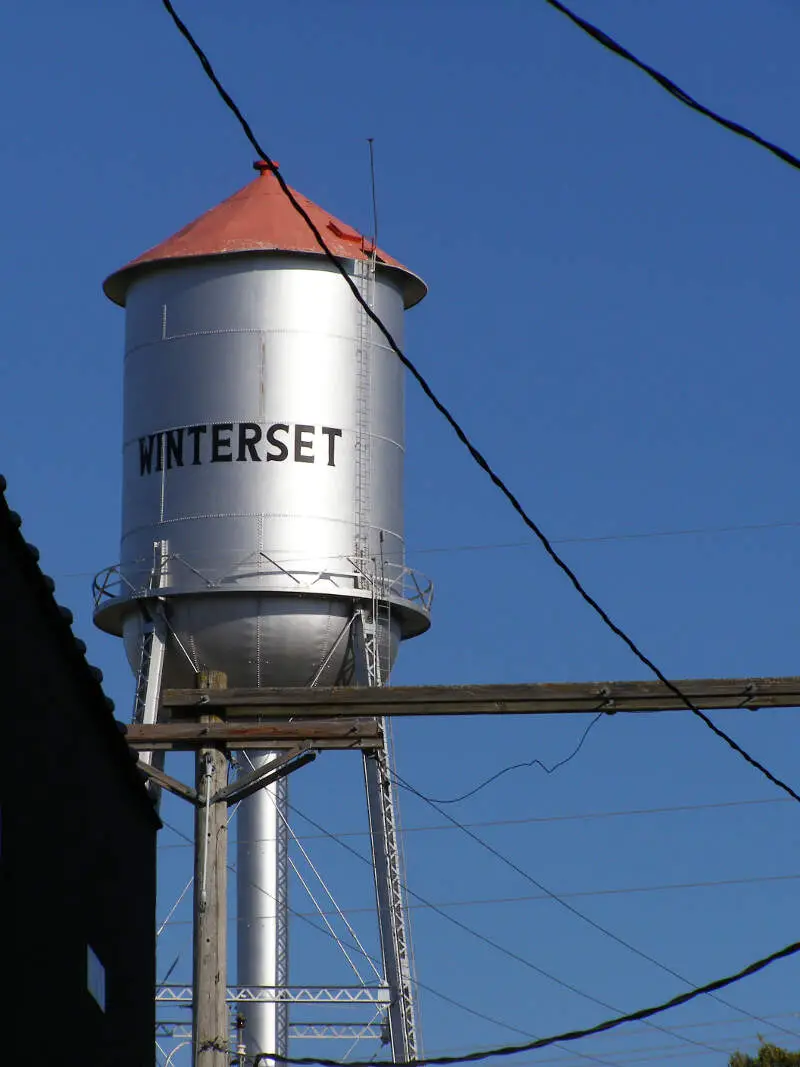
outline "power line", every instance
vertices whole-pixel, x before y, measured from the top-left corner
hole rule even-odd
[[[498,1019],[466,1004],[411,976],[410,980],[414,986],[464,1012],[482,1020],[524,1036],[533,1037],[532,1033],[517,1026]],[[327,937],[342,944],[374,964],[382,963],[366,951],[362,945],[337,938],[330,929],[317,923],[304,913],[287,905],[288,910],[291,914]],[[586,1053],[578,1053],[578,1057],[611,1067],[621,1067],[612,1061]],[[275,896],[256,883],[249,880],[248,884],[274,901]],[[351,849],[354,854],[371,866],[371,862],[356,851]],[[227,868],[239,877],[235,864],[229,864]],[[303,813],[297,812],[302,817],[308,819]]]
[[[621,533],[580,536],[576,535],[550,538],[553,545],[612,543],[616,542],[744,532],[753,532],[800,527],[800,521],[775,521],[762,523],[626,532]],[[406,546],[409,556],[433,554],[450,554],[507,550],[538,547],[536,541],[529,539],[506,542],[494,542],[474,544],[443,545],[423,547]],[[80,572],[53,573],[53,577],[59,581],[92,578],[97,574],[95,570]],[[344,553],[325,556],[315,555],[314,559],[327,561],[345,560],[349,557]],[[269,549],[268,555],[284,554],[286,549]]]
[[[580,751],[588,735],[597,722],[607,714],[601,710],[590,722],[583,731],[577,744],[568,756],[549,766],[537,758],[508,765],[484,780],[472,789],[458,796],[448,799],[424,797],[423,799],[437,804],[448,805],[456,804],[472,797],[503,776],[513,771],[537,766],[549,775],[570,762]]]
[[[555,537],[550,540],[553,545],[577,544],[591,544],[637,540],[643,540],[741,532],[751,532],[800,527],[800,521],[784,521],[778,522],[658,530],[625,532],[618,534]],[[416,548],[409,547],[408,551],[410,555],[459,553],[477,552],[536,547],[537,542],[530,540],[523,541],[501,542]]]
[[[564,989],[592,1003],[611,1011],[620,1011],[615,1006],[591,994],[545,970],[525,957],[498,942],[451,915],[441,907],[427,899],[401,881],[401,888],[409,896],[415,899],[453,925],[490,947]],[[335,841],[343,848],[368,866],[372,867],[372,862],[347,843],[340,840],[307,814],[290,805],[295,813]],[[682,1035],[677,1035],[681,1041],[718,1052],[723,1051],[707,1044]],[[665,1033],[669,1033],[664,1028],[653,1022],[646,1025]],[[551,896],[550,891],[536,883],[544,892]],[[732,1005],[727,1005],[734,1010],[741,1010]]]
[[[628,887],[614,887],[590,890],[562,891],[559,895],[563,899],[630,895],[712,888],[721,888],[781,883],[800,880],[800,873],[776,875],[662,884]],[[546,893],[437,901],[434,906],[440,908],[491,906],[541,901],[551,899]],[[374,908],[365,906],[342,909],[348,915],[374,912]],[[167,919],[160,925],[173,927],[191,924],[191,920],[175,920]],[[406,905],[408,910],[425,910],[432,906],[418,902]],[[231,916],[228,921],[232,924],[246,920]],[[324,911],[327,916],[336,915],[336,911]],[[760,1022],[764,1017],[758,1016]]]
[[[484,1021],[524,1036],[533,1036],[530,1032],[478,1010],[444,993],[430,985],[412,977],[411,982],[418,988],[462,1011]],[[289,913],[313,929],[332,940],[337,940],[330,930],[316,922],[306,913],[287,905]],[[370,954],[360,945],[343,939],[339,939],[347,948],[360,955],[373,964],[381,964],[380,960]],[[249,885],[272,900],[277,899],[260,885],[252,881],[247,881]],[[164,825],[180,836],[192,841],[188,836],[171,824],[164,821]],[[235,864],[227,864],[228,870],[240,877]],[[581,1058],[593,1059],[597,1062],[608,1064],[608,1060],[600,1060],[595,1057],[586,1055]],[[353,849],[354,854],[369,864],[368,860]],[[177,923],[166,923],[163,925],[181,925]]]
[[[463,824],[437,807],[436,803],[419,792],[395,773],[394,777],[399,785],[427,803],[447,819],[454,829],[461,830],[541,891],[542,897],[531,896],[490,899],[479,901],[455,901],[435,904],[403,885],[403,889],[420,903],[414,907],[422,907],[433,911],[468,933],[574,993],[611,1010],[617,1009],[553,975],[456,919],[442,909],[446,907],[531,901],[537,899],[551,899],[558,903],[598,931],[675,978],[694,988],[694,984],[679,973],[600,924],[566,901],[566,897],[615,894],[654,891],[661,889],[696,888],[769,881],[794,880],[798,875],[777,876],[701,883],[687,883],[670,886],[642,887],[638,889],[615,889],[556,894],[471,830],[467,824]],[[297,814],[319,830],[323,835],[335,841],[363,862],[370,864],[369,859],[304,813],[293,807]],[[722,1004],[757,1022],[766,1023],[764,1018],[719,997],[713,997]],[[797,1032],[776,1024],[777,1029],[796,1037]]]
[[[571,1042],[611,1030],[631,1022],[644,1020],[690,1002],[698,997],[730,986],[765,969],[780,960],[788,958],[800,952],[800,942],[795,942],[749,965],[736,973],[678,995],[665,1002],[605,1021],[588,1028],[568,1031],[520,1045],[511,1045],[476,1051],[462,1055],[427,1057],[410,1060],[402,1065],[390,1060],[372,1061],[348,1061],[347,1067],[445,1067],[449,1065],[476,1062],[496,1057],[504,1057],[556,1044]],[[291,1057],[272,1053],[257,1055],[253,1061],[253,1067],[262,1067],[271,1059],[301,1067],[343,1067],[340,1061],[313,1057]]]
[[[714,733],[753,767],[800,803],[800,794],[774,774],[719,727],[675,685],[608,614],[584,587],[575,573],[556,551],[552,544],[515,495],[474,444],[455,417],[435,393],[423,375],[401,349],[386,326],[363,297],[341,261],[333,254],[316,225],[292,191],[269,155],[259,143],[241,110],[219,80],[208,58],[175,10],[171,0],[162,0],[163,6],[196,55],[208,77],[227,106],[238,120],[247,139],[272,172],[284,194],[309,228],[321,250],[344,280],[362,310],[381,332],[392,350],[417,383],[439,413],[443,416],[476,463],[508,501],[542,546],[549,557],[564,574],[584,601],[646,667]],[[558,8],[568,13],[559,3]]]
[[[626,1058],[625,1063],[645,1061],[642,1059],[631,1060],[628,1057],[636,1053],[675,1050],[675,1045],[623,1047],[607,1050],[607,1054]],[[750,1025],[746,1020],[732,1018],[690,1021],[673,1029],[689,1029]],[[515,1067],[524,1067],[543,1064],[561,1064],[572,1057],[557,1056],[548,1058],[536,1057],[536,1059],[516,1061]],[[740,1033],[720,1036],[719,1040],[724,1043],[744,1041],[759,1034]],[[630,1038],[647,1034],[645,1027],[631,1027],[625,1034]],[[441,1049],[441,1054],[472,1050],[471,1046],[454,1046]],[[768,1015],[765,1020],[776,1018],[796,1017],[796,1012],[783,1012]],[[689,1049],[672,1052],[675,1057],[691,1055],[708,1055]],[[673,1027],[665,1027],[667,1031]]]
[[[438,905],[423,896],[401,881],[401,887],[406,894],[450,923],[488,946],[565,989],[604,1008],[615,1010],[611,1005],[606,1004],[575,986],[558,978],[519,954],[450,915]],[[327,830],[309,815],[290,805],[294,812],[366,865],[372,867],[372,860]]]
[[[696,988],[695,984],[677,971],[631,943],[590,917],[539,881],[498,849],[422,794],[395,772],[391,774],[397,784],[422,800],[447,819],[483,848],[555,902],[594,929],[634,954],[687,985]],[[715,998],[728,1007],[761,1022],[761,1017],[715,996]],[[786,1031],[797,1036],[794,1031]]]
[[[544,0],[547,4],[561,13],[587,34],[610,51],[633,65],[646,74],[682,104],[706,117],[727,130],[762,147],[793,168],[800,170],[800,159],[778,145],[764,138],[752,130],[719,114],[698,101],[665,75],[635,56],[613,38],[596,26],[579,16],[558,0]]]
[[[461,903],[480,903],[478,902],[453,902],[443,905],[438,905],[424,899],[404,884],[403,888],[409,895],[414,897],[421,902],[420,906],[429,908],[457,926],[494,948],[528,966],[547,978],[577,994],[612,1010],[617,1010],[612,1006],[559,979],[516,954],[481,934],[465,924],[455,919],[442,910],[443,906],[455,906]],[[418,987],[426,989],[434,995],[454,1005],[467,1012],[480,1017],[495,1024],[508,1027],[524,1034],[525,1032],[477,1011],[462,1003],[451,998],[437,990],[417,982]],[[340,845],[367,865],[371,865],[369,859],[347,844],[339,839],[333,834],[307,815],[295,808],[293,809],[298,815],[315,827],[326,837],[336,840]],[[331,937],[330,932],[311,920],[306,914],[294,908],[290,908],[291,913],[314,928]],[[767,1020],[751,1013],[719,998],[715,998],[733,1009],[762,1023],[767,1024]],[[698,1042],[683,1035],[677,1035],[678,1039],[687,1043],[699,1045],[704,1048],[717,1052],[721,1051],[703,1042]],[[189,839],[187,835],[171,824],[167,824],[169,829],[185,839]],[[361,946],[352,946],[354,951],[358,951],[367,958],[372,959]],[[794,1035],[794,1031],[789,1030],[779,1024],[772,1024],[774,1028],[781,1030]],[[666,1029],[655,1024],[647,1024],[672,1036],[676,1036]],[[484,903],[509,902],[518,899],[522,900],[527,898],[507,898],[502,901],[488,901]],[[553,896],[550,892],[546,890],[545,898]],[[457,826],[457,822],[446,815],[448,819]],[[255,886],[260,892],[267,892],[259,886]],[[235,871],[235,866],[229,865],[231,869]],[[602,1060],[598,1062],[608,1063]],[[597,1057],[588,1057],[594,1059]]]
[[[612,818],[691,813],[700,811],[723,810],[754,806],[787,804],[790,800],[783,798],[765,798],[759,799],[713,802],[709,803],[597,812],[589,812],[561,815],[526,817],[464,822],[464,826],[476,828],[489,828],[499,826],[515,826],[561,822],[599,820]],[[453,832],[461,828],[450,823],[401,827],[399,833],[404,834],[430,832]],[[169,822],[162,818],[165,827],[184,839],[185,844],[158,844],[159,849],[172,849],[188,847],[193,844],[191,838]],[[369,831],[364,830],[336,831],[336,838],[369,837]],[[300,840],[330,837],[330,833],[298,835]]]
[[[651,1045],[638,1047],[616,1049],[607,1053],[617,1056],[623,1065],[645,1063],[683,1058],[690,1056],[709,1056],[712,1052],[689,1049],[677,1049],[673,1046],[661,1045],[662,1046]],[[515,1060],[515,1067],[540,1067],[547,1064],[563,1066],[575,1062],[570,1054],[563,1056],[552,1056],[548,1058],[542,1058],[538,1056],[534,1059]],[[731,1044],[731,1052],[748,1040],[763,1038],[764,1034],[760,1032],[754,1032],[720,1037],[720,1044]],[[706,1023],[705,1025],[721,1025],[716,1023]],[[639,1055],[647,1052],[651,1055]],[[661,1053],[657,1057],[654,1053]]]
[[[614,887],[603,889],[571,891],[558,894],[564,898],[589,897],[642,894],[669,891],[681,891],[703,888],[716,888],[796,881],[800,879],[800,873],[782,874],[784,875],[759,876],[735,879],[724,879],[628,887]],[[516,896],[444,901],[438,902],[440,907],[456,907],[519,903],[551,899],[546,893]],[[411,908],[422,908],[426,905],[410,905]]]
[[[679,973],[600,924],[566,901],[566,897],[616,894],[653,891],[661,889],[696,888],[769,881],[792,880],[799,876],[791,875],[711,882],[684,883],[679,885],[617,889],[556,894],[462,823],[437,807],[435,802],[426,797],[395,773],[396,783],[426,802],[449,821],[453,828],[461,830],[541,891],[542,897],[531,896],[488,899],[481,901],[460,901],[433,903],[403,884],[403,889],[420,903],[411,906],[429,909],[478,939],[535,971],[544,977],[580,996],[612,1010],[617,1009],[553,975],[451,916],[443,909],[446,907],[531,901],[537,899],[551,899],[615,942],[693,988],[694,984]],[[370,865],[369,859],[297,808],[292,808],[298,815],[315,827],[325,836],[335,841],[363,862]],[[722,1004],[757,1022],[766,1023],[764,1018],[719,997],[713,997]],[[777,1029],[796,1037],[797,1032],[776,1024]]]

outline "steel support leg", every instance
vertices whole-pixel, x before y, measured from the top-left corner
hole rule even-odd
[[[373,863],[374,867],[381,947],[385,977],[390,990],[391,1001],[388,1013],[392,1058],[397,1062],[404,1062],[417,1057],[417,1043],[411,969],[410,947],[406,927],[404,905],[401,885],[400,860],[396,831],[393,791],[389,770],[389,754],[384,732],[383,748],[363,754]]]
[[[380,720],[382,744],[380,749],[364,753],[366,791],[384,976],[389,987],[391,998],[388,1014],[392,1058],[398,1063],[417,1058],[418,1050],[413,992],[410,942],[407,931],[402,885],[400,853],[396,827],[394,791],[390,775],[391,761],[384,720]],[[353,629],[354,684],[375,685],[384,677],[380,669],[379,627],[361,614]]]

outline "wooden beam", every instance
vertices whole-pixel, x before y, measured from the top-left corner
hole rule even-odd
[[[316,759],[316,752],[308,749],[294,748],[285,755],[257,768],[248,774],[241,776],[220,790],[211,798],[213,802],[225,801],[228,805],[238,802]]]
[[[199,694],[196,690],[168,689],[163,693],[162,706],[170,709],[174,717],[196,716],[209,706],[225,706],[230,717],[319,718],[336,719],[359,718],[365,716],[411,716],[574,713],[598,711],[617,712],[649,712],[686,709],[686,705],[658,681],[611,681],[579,683],[539,683],[515,685],[427,686],[372,688],[236,688]],[[800,707],[800,676],[776,678],[702,679],[675,680],[674,684],[696,705],[706,710],[745,708]]]
[[[126,740],[132,748],[142,751],[198,748],[210,743],[223,745],[230,749],[290,749],[305,745],[317,749],[369,749],[379,747],[381,743],[379,727],[374,719],[351,719],[335,721],[316,720],[312,721],[257,723],[226,722],[209,724],[187,721],[163,723],[154,725],[128,725],[125,732]]]
[[[147,777],[161,787],[186,800],[193,804],[197,803],[197,794],[196,790],[167,774],[158,767],[140,761],[137,768]]]

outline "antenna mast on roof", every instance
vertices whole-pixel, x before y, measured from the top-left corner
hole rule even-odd
[[[368,137],[367,139],[369,147],[370,169],[371,198],[372,202],[372,246],[371,263],[373,272],[375,267],[378,243],[378,222],[376,188],[374,153],[374,138]]]

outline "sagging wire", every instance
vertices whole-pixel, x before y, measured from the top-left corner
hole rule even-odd
[[[330,249],[319,229],[286,182],[273,160],[260,144],[245,116],[220,81],[207,56],[175,9],[172,0],[160,0],[180,33],[191,47],[217,92],[239,123],[247,139],[271,172],[283,193],[309,228],[322,252],[341,276],[365,314],[376,325],[399,360],[419,385],[425,395],[450,426],[473,460],[480,467],[537,539],[554,564],[559,568],[582,599],[655,677],[717,736],[750,765],[799,803],[800,795],[788,784],[772,772],[711,720],[656,664],[610,616],[586,589],[574,571],[558,553],[550,540],[528,513],[518,498],[475,445],[448,407],[441,401],[419,369],[403,352],[387,327],[364,298],[342,262]],[[545,0],[572,17],[571,12],[555,0]],[[781,157],[800,167],[800,162],[781,150]],[[743,132],[735,123],[728,123],[733,132]],[[756,139],[766,147],[777,148],[754,136],[750,139]]]

